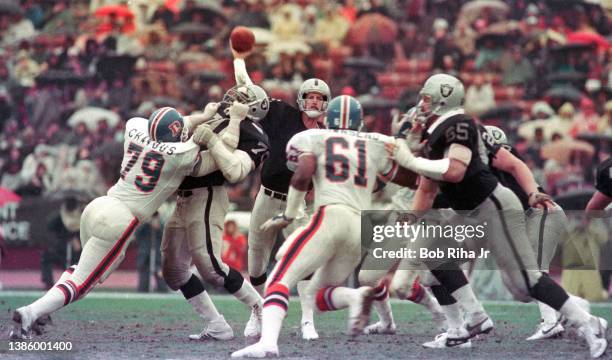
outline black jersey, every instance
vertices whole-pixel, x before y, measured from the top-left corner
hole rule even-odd
[[[471,159],[463,179],[457,183],[439,181],[440,190],[454,210],[472,210],[485,200],[497,186],[498,182],[480,156],[479,148],[481,143],[480,135],[476,124],[472,118],[464,114],[457,114],[443,120],[431,133],[426,135],[426,142],[423,153],[426,158],[434,160],[444,159],[446,152],[452,144],[459,144],[471,149]]]
[[[270,143],[270,153],[263,165],[261,176],[261,182],[263,186],[277,192],[286,193],[288,192],[290,181],[293,174],[287,167],[286,162],[286,147],[288,142],[294,135],[307,129],[303,123],[300,111],[287,103],[273,98],[270,104],[270,108],[265,118],[260,121],[260,123],[269,137]]]
[[[254,162],[257,168],[269,153],[269,144],[268,137],[260,125],[250,120],[246,119],[240,123],[240,137],[237,149],[246,152]],[[184,179],[179,188],[181,190],[187,190],[211,186],[219,186],[225,184],[226,180],[221,171],[217,170],[207,175],[199,177],[195,177],[189,176]],[[224,119],[213,129],[217,134],[229,125],[229,119]]]
[[[597,190],[608,197],[612,197],[612,158],[609,158],[598,165],[596,175],[596,182],[595,186]]]

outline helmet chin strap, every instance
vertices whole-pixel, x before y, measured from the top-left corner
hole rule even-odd
[[[303,111],[309,118],[313,119],[317,118],[323,114],[323,112],[318,110],[305,110]]]

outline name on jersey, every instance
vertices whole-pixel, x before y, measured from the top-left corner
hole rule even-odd
[[[146,133],[138,131],[137,129],[133,129],[128,132],[128,137],[134,140],[149,146],[154,150],[164,153],[168,155],[172,155],[176,149],[176,146],[171,146],[166,143],[163,143],[155,141]]]

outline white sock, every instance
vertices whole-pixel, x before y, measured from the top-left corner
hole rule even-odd
[[[571,296],[563,305],[559,311],[562,314],[567,318],[569,323],[578,327],[582,326],[587,324],[589,319],[592,318],[590,314],[582,309]]]
[[[209,322],[218,319],[220,315],[210,297],[206,291],[203,292],[187,300],[191,305],[198,315],[203,318],[205,322]]]
[[[47,291],[47,293],[33,303],[28,306],[29,307],[34,319],[37,319],[42,316],[56,311],[64,306],[66,299],[64,292],[60,290],[56,285]]]
[[[301,320],[302,323],[309,322],[314,323],[314,306],[315,298],[314,294],[309,293],[308,290],[310,284],[310,280],[304,280],[297,283],[297,291],[300,299],[302,315]]]
[[[359,290],[345,287],[337,287],[331,292],[330,296],[331,304],[334,309],[338,310],[343,309],[349,307],[350,301],[358,292]]]
[[[447,305],[441,306],[442,310],[446,317],[450,329],[451,328],[458,328],[463,326],[463,318],[462,314],[461,309],[458,302],[451,305]]]
[[[282,324],[287,312],[289,301],[289,289],[283,284],[279,283],[275,283],[268,287],[262,313],[262,334],[259,342],[266,345],[277,346],[278,340],[282,326]]]
[[[420,304],[424,306],[428,309],[430,313],[435,314],[443,313],[443,311],[437,300],[433,294],[427,289],[425,288],[423,289],[424,293],[419,303]]]
[[[374,301],[373,306],[376,311],[381,322],[385,325],[389,325],[394,323],[393,315],[388,296],[387,298],[381,301]]]
[[[482,312],[484,314],[484,310],[481,304],[476,297],[470,285],[471,284],[467,284],[456,290],[451,294],[464,309],[466,313],[471,314]]]
[[[244,281],[240,289],[231,295],[236,297],[239,301],[250,307],[251,309],[256,308],[261,308],[263,303],[263,299],[261,296],[249,282]]]
[[[549,324],[554,324],[556,323],[558,318],[556,310],[546,304],[543,303],[538,301],[537,303],[540,311],[541,317],[544,323]]]

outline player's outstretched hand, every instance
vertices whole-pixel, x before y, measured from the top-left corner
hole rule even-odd
[[[554,205],[553,200],[551,196],[547,194],[539,192],[531,192],[529,196],[528,202],[531,207],[545,209],[550,209],[548,210],[554,209]]]
[[[229,46],[230,48],[234,59],[246,59],[253,51],[253,49],[243,52],[239,52],[233,49],[230,42]]]
[[[282,229],[292,223],[293,219],[288,218],[283,214],[279,214],[269,219],[259,227],[261,231],[266,231],[276,229]]]
[[[211,127],[207,124],[200,124],[195,130],[193,135],[193,139],[195,143],[199,145],[206,146],[210,148],[219,140],[217,135],[216,135]]]
[[[237,101],[234,101],[232,105],[230,106],[229,111],[230,119],[243,120],[246,116],[248,112],[249,108],[249,106],[245,104],[243,104]]]
[[[205,107],[203,111],[204,116],[209,119],[211,119],[217,112],[219,108],[220,104],[220,103],[213,102],[209,102]]]
[[[415,158],[404,139],[397,138],[393,143],[389,143],[385,144],[386,149],[390,157],[403,167],[410,168]]]

